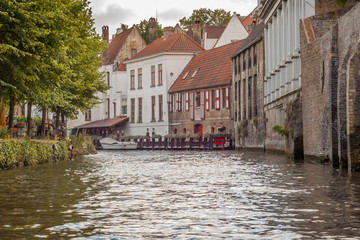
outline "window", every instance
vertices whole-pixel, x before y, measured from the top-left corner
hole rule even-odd
[[[156,121],[155,116],[155,96],[152,96],[151,99],[151,104],[152,102],[151,107],[152,105],[151,110],[152,116],[151,121],[154,122]]]
[[[135,98],[132,98],[131,101],[131,111],[130,122],[133,123],[135,122]]]
[[[191,78],[194,78],[197,73],[198,73],[199,69],[200,68],[197,68],[192,75]]]
[[[226,108],[226,88],[223,88],[222,91],[222,108]]]
[[[248,79],[248,119],[252,119],[252,79],[250,76]]]
[[[188,75],[190,72],[190,70],[188,70],[184,75],[182,79],[184,80]]]
[[[131,57],[134,57],[137,53],[137,49],[131,49]]]
[[[254,75],[254,81],[253,79],[254,83],[253,82],[254,86],[254,97],[253,95],[254,105],[253,103],[254,107],[254,114],[253,114],[255,118],[258,114],[257,103],[257,75]]]
[[[159,95],[159,121],[163,121],[163,95]]]
[[[253,54],[254,60],[254,65],[258,64],[257,63],[257,53],[256,46],[254,46],[254,50]]]
[[[153,66],[155,65],[151,66],[151,87],[154,87],[155,85],[155,66]]]
[[[142,98],[138,98],[138,122],[141,123],[142,121]]]
[[[237,58],[234,58],[232,62],[233,70],[234,70],[234,74],[237,75],[238,74],[237,63],[236,65]]]
[[[198,107],[200,107],[201,103],[201,99],[200,92],[196,92],[195,106]]]
[[[127,106],[125,105],[126,106],[122,106],[122,114],[127,114]]]
[[[139,68],[138,71],[138,89],[142,89],[142,68]]]
[[[85,113],[85,121],[91,121],[91,109],[88,109]]]
[[[106,99],[107,105],[107,109],[106,107],[107,111],[106,114],[108,119],[110,119],[110,99],[108,98]]]
[[[241,96],[242,98],[241,93],[241,81],[240,81],[236,84],[238,84],[238,89],[237,87],[238,91],[238,110],[239,112],[238,111],[239,117],[238,115],[239,122],[241,119]]]
[[[162,73],[162,64],[159,64],[158,67],[158,85],[162,85],[163,84]]]
[[[110,73],[108,72],[106,72],[106,76],[107,86],[111,87],[110,86]]]
[[[116,104],[117,103],[113,102],[113,108],[114,114],[114,118],[116,118]]]
[[[134,90],[135,88],[135,70],[131,70],[130,73],[130,90]]]
[[[211,108],[212,110],[215,109],[215,90],[211,90]]]
[[[241,66],[240,59],[241,61],[240,56],[240,54],[237,58],[237,61],[238,73],[241,74]]]
[[[251,53],[251,47],[248,51],[248,67],[250,68],[252,64]]]

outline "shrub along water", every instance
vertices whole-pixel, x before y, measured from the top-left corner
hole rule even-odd
[[[55,161],[68,160],[70,155],[82,155],[92,153],[96,153],[96,150],[89,137],[85,136],[79,136],[71,138],[74,139],[74,150],[72,154],[70,154],[69,149],[70,141],[61,141],[39,140],[32,140],[22,139],[24,140],[14,139],[6,140],[0,139],[0,169],[10,169],[15,167],[46,163],[48,162]]]

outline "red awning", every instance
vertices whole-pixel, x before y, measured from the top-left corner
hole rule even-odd
[[[125,122],[128,120],[128,117],[126,117],[122,118],[108,119],[91,122],[80,126],[74,127],[77,129],[81,129],[98,128],[106,128],[115,126]]]

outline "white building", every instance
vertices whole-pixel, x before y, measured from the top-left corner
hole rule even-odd
[[[111,87],[107,92],[98,94],[99,98],[102,102],[95,107],[89,110],[85,114],[79,112],[78,119],[68,121],[68,128],[79,128],[88,129],[91,135],[100,135],[103,130],[109,128],[107,133],[111,133],[110,127],[111,128],[115,127],[114,123],[122,123],[127,114],[127,95],[128,85],[126,67],[123,61],[130,58],[143,49],[146,45],[137,28],[135,26],[125,31],[118,29],[116,34],[108,45],[108,49],[103,54],[103,64],[99,67],[99,71],[104,73],[104,80],[107,85]],[[103,26],[103,40],[108,41],[108,26]],[[119,119],[119,121],[111,121],[111,127],[108,123],[107,119]],[[122,127],[125,128],[124,123]]]
[[[156,134],[165,135],[169,133],[168,98],[168,90],[188,63],[195,53],[205,50],[192,39],[183,33],[178,33],[170,36],[157,39],[136,55],[130,60],[126,61],[128,77],[128,95],[127,102],[129,122],[126,133],[128,135],[145,135],[146,133],[155,131]]]
[[[300,19],[309,17],[315,14],[315,0],[269,0],[263,1],[264,5],[263,10],[259,16],[265,20],[265,31],[264,35],[265,45],[265,71],[266,71],[264,83],[264,104],[269,103],[292,91],[299,89],[301,86],[301,72],[300,49]]]
[[[249,34],[242,22],[245,18],[243,18],[236,14],[235,13],[227,24],[219,39],[217,41],[214,46],[214,48],[218,47],[223,46],[232,42],[242,40],[246,38]]]

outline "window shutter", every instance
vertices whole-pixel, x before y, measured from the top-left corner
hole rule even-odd
[[[205,93],[206,92],[202,91],[200,93],[200,119],[203,120],[205,119]]]
[[[216,110],[219,110],[220,108],[220,89],[216,89],[215,92],[215,106]]]
[[[226,109],[229,109],[230,107],[230,101],[229,96],[230,98],[229,93],[229,87],[227,87],[225,91],[226,91]]]
[[[205,108],[208,112],[210,109],[210,103],[209,99],[210,101],[209,96],[209,90],[205,91]]]
[[[173,100],[173,94],[170,95],[169,107],[169,111],[172,112],[173,112],[173,103],[172,98]]]
[[[175,106],[177,112],[178,110],[179,112],[179,93],[176,93],[176,106],[175,104],[176,108]]]
[[[185,95],[185,107],[186,111],[189,111],[189,95],[188,91]]]
[[[194,120],[194,115],[195,117],[194,110],[195,110],[194,105],[194,94],[192,91],[190,94],[190,119],[193,120]]]

